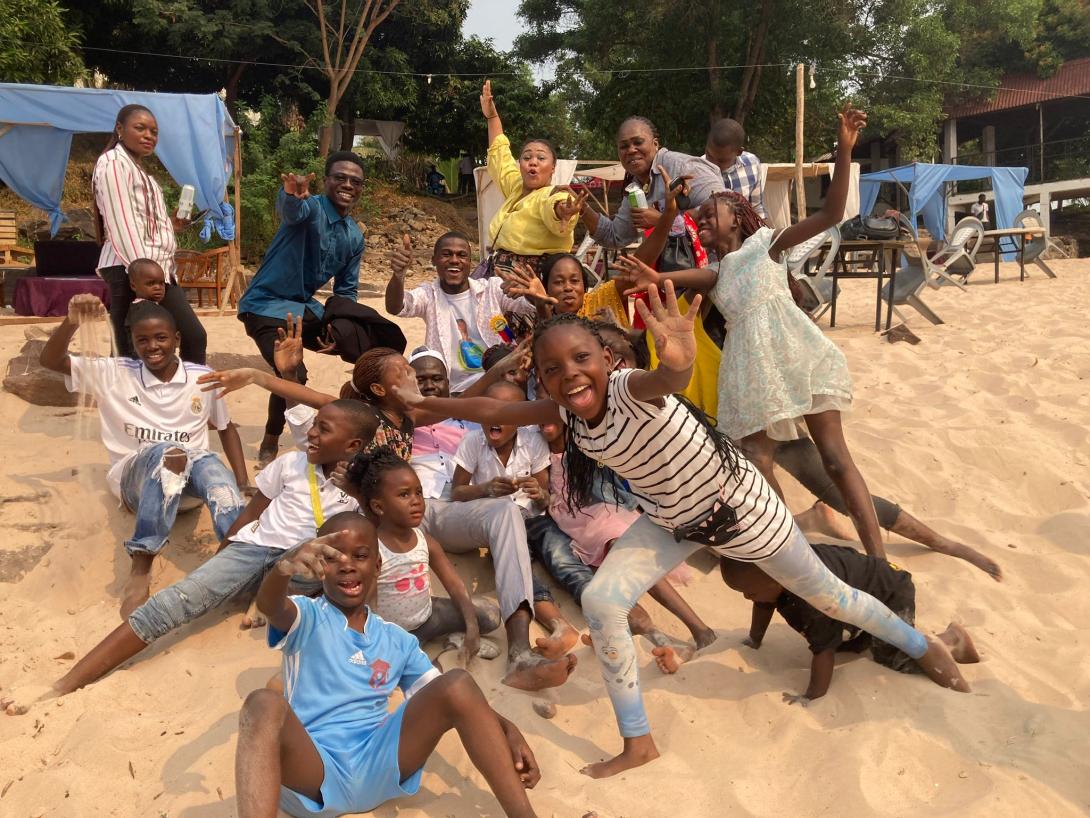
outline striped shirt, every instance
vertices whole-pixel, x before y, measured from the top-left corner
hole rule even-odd
[[[747,151],[742,151],[733,164],[726,170],[721,172],[725,188],[736,192],[748,199],[758,215],[763,218],[767,218],[767,214],[763,200],[763,186],[761,176],[761,162],[757,156]]]
[[[607,393],[607,412],[600,425],[590,428],[584,420],[560,409],[578,449],[628,482],[647,516],[660,527],[671,530],[705,520],[720,501],[734,508],[740,531],[733,539],[713,549],[721,555],[742,560],[760,560],[773,555],[793,534],[793,517],[757,469],[739,453],[737,478],[728,473],[706,427],[674,396],[665,396],[661,408],[633,397],[626,382],[636,370],[627,369],[611,373]]]
[[[139,166],[122,146],[118,145],[102,154],[97,160],[93,176],[93,187],[96,205],[103,220],[105,234],[98,266],[99,270],[115,266],[127,266],[136,259],[147,258],[155,261],[162,267],[170,283],[176,280],[174,258],[176,243],[172,222],[158,183]]]

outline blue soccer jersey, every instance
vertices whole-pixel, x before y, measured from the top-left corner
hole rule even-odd
[[[313,599],[302,596],[291,596],[299,614],[286,634],[268,626],[268,643],[284,653],[285,695],[291,707],[315,742],[333,751],[356,745],[362,736],[376,728],[386,718],[389,697],[398,686],[408,697],[440,674],[420,647],[415,637],[369,610],[363,634],[350,628],[344,614],[324,597]]]

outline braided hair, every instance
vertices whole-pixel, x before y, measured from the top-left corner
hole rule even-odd
[[[723,202],[730,208],[734,215],[740,231],[740,236],[743,241],[755,233],[762,227],[767,225],[766,221],[756,212],[748,198],[731,189],[713,194],[713,198],[717,204]],[[718,212],[717,214],[717,227],[718,225]]]
[[[401,458],[389,446],[383,446],[356,453],[349,462],[346,471],[346,485],[356,491],[363,499],[365,504],[376,498],[381,488],[385,475],[402,468],[411,469],[410,464]]]
[[[387,360],[393,357],[403,357],[395,349],[381,347],[376,347],[362,354],[356,361],[350,380],[342,386],[339,394],[339,398],[351,398],[364,401],[377,406],[379,398],[374,393],[371,387],[380,382]]]
[[[566,437],[563,459],[567,483],[564,501],[568,512],[573,514],[597,501],[594,496],[594,487],[600,480],[615,489],[623,489],[621,481],[613,471],[600,465],[586,455],[574,442],[575,436],[569,433]],[[738,479],[740,454],[735,444],[724,434],[717,429],[713,420],[683,395],[676,393],[675,398],[696,420],[704,429],[720,458],[723,467],[732,478]],[[532,348],[536,351],[539,340],[553,328],[575,326],[591,334],[604,349],[607,345],[599,331],[596,322],[571,314],[560,314],[540,323],[535,327]]]

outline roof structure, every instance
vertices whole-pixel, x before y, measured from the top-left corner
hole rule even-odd
[[[949,118],[959,118],[999,112],[1034,105],[1041,102],[1083,96],[1090,97],[1090,57],[1065,61],[1053,76],[1044,79],[1034,73],[1014,74],[1005,75],[999,83],[999,88],[992,100],[978,100],[947,106],[945,112]]]

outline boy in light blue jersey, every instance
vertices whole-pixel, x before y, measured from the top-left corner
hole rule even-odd
[[[375,527],[357,512],[332,516],[319,531],[320,536],[289,551],[262,583],[256,603],[269,622],[269,645],[284,652],[285,695],[266,688],[249,694],[241,710],[236,769],[239,818],[276,818],[277,806],[294,816],[330,816],[371,811],[390,799],[417,793],[424,764],[445,732],[453,728],[508,816],[534,816],[525,792],[541,778],[535,759],[518,728],[491,709],[473,678],[462,669],[439,673],[411,634],[379,617],[365,606],[378,576],[380,560]],[[287,595],[291,575],[310,576],[323,582],[323,595],[316,599]],[[401,688],[406,700],[392,712],[387,707],[394,688]]]

